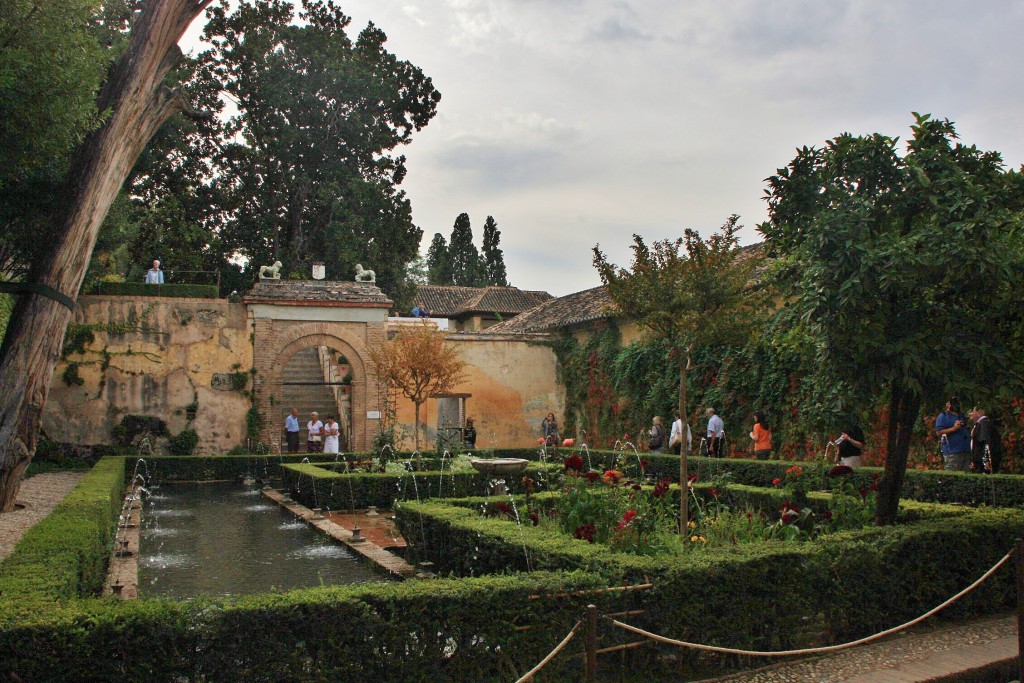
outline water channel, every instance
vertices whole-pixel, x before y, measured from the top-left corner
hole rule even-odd
[[[199,596],[222,596],[286,590],[302,587],[367,583],[386,580],[356,554],[265,499],[255,486],[236,483],[206,483],[202,484],[164,484],[147,497],[143,510],[139,562],[139,597],[189,598]]]

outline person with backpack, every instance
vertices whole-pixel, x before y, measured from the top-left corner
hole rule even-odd
[[[974,473],[993,474],[998,472],[1002,455],[1002,444],[998,426],[990,417],[986,415],[983,408],[977,406],[972,409],[970,416],[974,424],[971,433],[971,447],[972,469]]]
[[[664,453],[665,447],[665,431],[660,416],[653,416],[652,425],[648,434],[648,445],[651,453]]]

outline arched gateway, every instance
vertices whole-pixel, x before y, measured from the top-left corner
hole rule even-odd
[[[378,430],[383,397],[379,395],[378,384],[368,361],[367,349],[385,341],[387,314],[393,302],[372,283],[311,281],[261,280],[244,299],[253,325],[254,405],[262,418],[261,441],[283,443],[284,418],[297,396],[296,386],[318,385],[327,391],[321,401],[330,404],[320,411],[322,417],[337,410],[343,429],[342,450],[367,450]],[[311,365],[318,379],[298,374],[303,364]],[[305,425],[308,415],[300,415],[300,423]]]

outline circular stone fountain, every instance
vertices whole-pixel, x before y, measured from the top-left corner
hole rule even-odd
[[[511,458],[492,458],[488,459],[476,458],[470,461],[473,468],[484,474],[494,477],[521,473],[529,463],[527,459]],[[507,491],[504,480],[498,479],[491,484],[490,495],[505,495]]]

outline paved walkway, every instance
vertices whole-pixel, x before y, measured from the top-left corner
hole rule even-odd
[[[709,680],[704,683],[793,683],[809,681],[820,683],[917,683],[959,680],[976,680],[1009,681],[1017,678],[1006,661],[1017,656],[1017,632],[1015,615],[976,620],[930,630],[923,628],[927,621],[912,630],[885,640],[832,654],[779,664],[752,671]],[[988,678],[973,678],[982,669],[993,669],[1012,673]]]
[[[47,516],[66,495],[78,484],[86,472],[72,471],[62,471],[39,474],[23,481],[16,502],[25,506],[9,513],[0,514],[0,562],[9,555],[18,541],[29,528]]]

